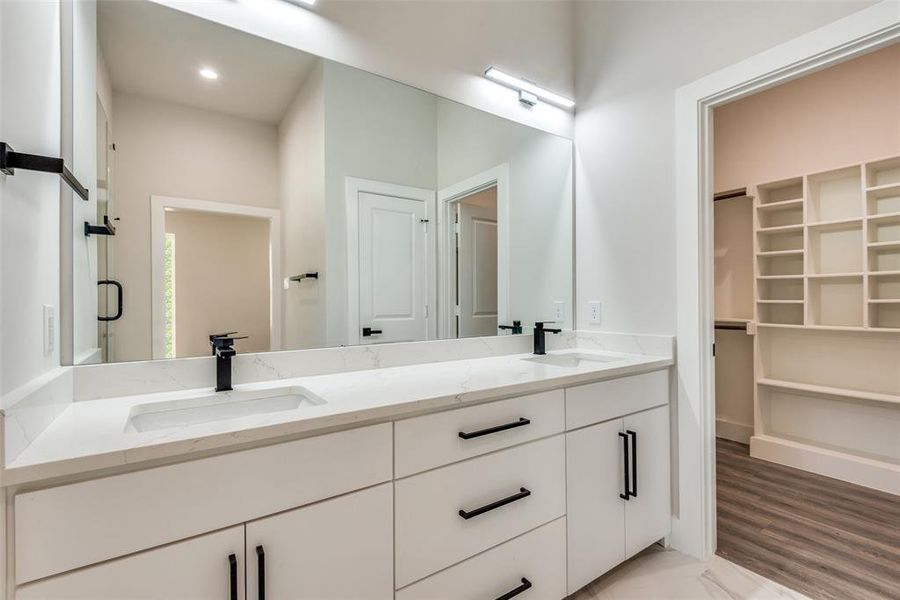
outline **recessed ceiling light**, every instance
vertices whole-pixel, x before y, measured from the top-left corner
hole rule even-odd
[[[199,72],[200,76],[208,80],[216,80],[219,78],[219,74],[214,70],[210,68],[201,68]]]
[[[574,101],[557,94],[526,80],[510,75],[499,70],[494,67],[489,67],[484,73],[485,77],[496,82],[528,94],[531,94],[547,102],[566,108],[571,108],[575,105]]]

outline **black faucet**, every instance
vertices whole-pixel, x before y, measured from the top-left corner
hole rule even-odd
[[[216,358],[216,392],[232,391],[232,385],[231,358],[236,355],[236,351],[233,346],[235,340],[248,338],[245,336],[234,337],[237,332],[228,332],[226,333],[209,335],[209,339],[212,349],[212,353]]]
[[[514,320],[512,325],[498,325],[498,329],[505,330],[511,330],[512,335],[519,334],[523,334],[523,328],[520,320]]]
[[[534,327],[533,338],[534,343],[533,348],[533,353],[536,355],[542,355],[546,354],[545,345],[545,333],[550,332],[548,333],[559,334],[562,330],[560,329],[544,328],[545,322],[536,322]]]

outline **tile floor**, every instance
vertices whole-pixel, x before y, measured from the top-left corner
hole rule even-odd
[[[655,545],[641,555],[617,568],[573,595],[569,600],[767,600],[808,600],[805,596],[749,571],[718,556],[704,562],[699,561],[673,550],[665,550]]]

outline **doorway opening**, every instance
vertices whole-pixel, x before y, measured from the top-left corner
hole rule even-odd
[[[497,183],[492,183],[487,187],[470,193],[453,201],[451,209],[454,215],[455,259],[452,264],[454,289],[450,292],[455,299],[452,337],[460,338],[497,335],[498,329],[498,244]]]
[[[717,554],[808,596],[821,598],[892,597],[900,587],[900,446],[897,442],[900,406],[900,224],[900,44],[895,44],[716,107],[713,111],[715,348]]]
[[[237,342],[238,351],[244,353],[279,349],[281,336],[280,291],[280,212],[275,209],[196,200],[153,196],[151,202],[152,349],[154,358],[183,358],[210,354],[209,335],[234,331],[248,337]]]

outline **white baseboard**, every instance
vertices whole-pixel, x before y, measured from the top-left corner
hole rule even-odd
[[[733,422],[723,419],[716,419],[716,437],[717,437],[745,444],[749,444],[750,440],[753,435],[753,426]]]
[[[757,458],[811,472],[900,496],[900,465],[859,456],[780,438],[762,435],[752,437],[750,443],[750,456]]]

